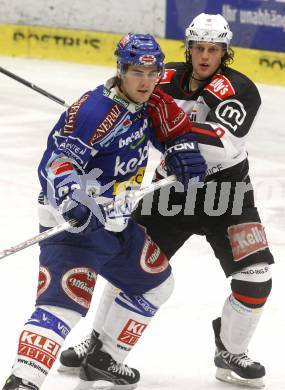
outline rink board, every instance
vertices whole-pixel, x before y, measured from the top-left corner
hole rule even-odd
[[[90,31],[33,26],[5,24],[7,25],[0,25],[0,55],[30,58],[46,59],[79,63],[112,66],[114,65],[114,51],[117,43],[122,35],[118,34]],[[285,53],[234,47],[235,53],[235,61],[234,68],[244,73],[256,82],[280,85],[285,85]],[[182,41],[165,39],[158,39],[166,55],[166,61],[179,61],[184,59],[184,47]]]

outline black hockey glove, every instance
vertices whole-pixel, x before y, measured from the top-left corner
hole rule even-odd
[[[165,164],[168,175],[175,174],[178,181],[182,183],[185,191],[187,191],[189,183],[204,181],[207,167],[206,163],[198,148],[198,144],[193,133],[189,133],[171,140],[166,143],[167,149],[165,153]]]

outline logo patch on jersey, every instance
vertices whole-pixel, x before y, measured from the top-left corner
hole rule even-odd
[[[117,102],[123,106],[123,107],[127,108],[129,106],[129,102],[121,97],[115,94],[113,97],[113,100]]]
[[[238,127],[242,125],[246,117],[246,112],[244,107],[242,103],[239,101],[235,99],[229,99],[219,104],[216,109],[216,115],[218,119],[231,128],[234,132],[236,131]]]
[[[148,120],[144,120],[143,126],[141,126],[138,130],[131,133],[128,137],[119,139],[119,147],[120,149],[131,144],[130,147],[131,149],[135,149],[137,147],[144,141],[145,137],[144,131],[148,126]],[[130,123],[131,125],[131,120]]]
[[[60,175],[64,173],[65,174],[68,172],[74,171],[74,168],[70,161],[57,161],[57,160],[53,162],[52,163],[50,167],[54,175]]]
[[[65,155],[75,160],[80,164],[84,165],[84,156],[91,148],[78,138],[72,137],[74,136],[70,136],[66,138],[65,138],[63,142],[61,142],[59,146],[59,150],[63,150]],[[68,166],[66,166],[61,168],[66,168],[65,169],[65,171],[62,169],[60,170],[62,171],[56,174],[62,173],[66,173]],[[74,169],[74,168],[71,163],[69,167]]]
[[[114,185],[114,189],[113,193],[114,195],[118,195],[129,187],[133,187],[132,188],[136,187],[140,187],[142,183],[145,172],[146,167],[144,166],[145,167],[140,167],[134,176],[131,176],[128,180],[121,182],[115,182]]]
[[[148,159],[149,148],[149,144],[151,142],[147,142],[149,143],[143,147],[144,148],[141,147],[137,149],[138,154],[137,157],[134,157],[130,159],[126,162],[125,161],[121,161],[121,158],[119,154],[116,158],[113,177],[120,176],[124,176],[139,169],[143,162]]]
[[[172,78],[174,75],[176,71],[175,69],[165,69],[163,75],[162,79],[160,80],[160,84],[165,84],[170,83]]]
[[[19,344],[18,350],[18,354],[24,356],[28,358],[36,361],[40,363],[49,369],[51,368],[56,358],[60,348],[60,345],[51,339],[33,332],[24,330],[21,334]]]
[[[117,340],[120,341],[125,344],[134,346],[139,339],[147,326],[146,324],[140,323],[132,319],[130,319],[127,323],[118,337]]]
[[[237,262],[243,259],[252,254],[265,249],[268,247],[268,243],[264,229],[261,223],[255,222],[257,223],[246,223],[230,226],[227,231],[233,253],[234,261]]]
[[[40,266],[38,280],[37,297],[38,297],[46,291],[50,284],[51,280],[51,275],[47,267]]]
[[[89,142],[91,146],[92,145],[100,140],[106,136],[112,129],[114,124],[122,113],[118,105],[116,104],[115,104],[102,121],[101,123],[96,129],[94,133]]]
[[[89,268],[73,268],[65,273],[62,278],[61,283],[62,288],[69,297],[70,298],[81,306],[87,309],[89,308],[93,293],[96,281],[96,275],[95,271]]]
[[[218,138],[222,138],[224,136],[225,132],[222,128],[218,127],[214,129],[215,132],[218,137]]]
[[[216,74],[213,78],[210,84],[209,83],[205,89],[211,93],[220,100],[224,100],[234,95],[235,91],[229,79],[224,76],[220,74]]]
[[[129,115],[128,114],[124,114],[119,121],[111,130],[108,134],[103,140],[99,142],[99,145],[103,147],[107,147],[118,137],[123,134],[127,132],[129,128],[132,124],[132,122]]]
[[[166,270],[169,265],[168,259],[164,253],[160,249],[156,243],[147,235],[145,241],[140,260],[140,264],[143,270],[148,273],[155,274],[160,273]]]
[[[69,134],[73,132],[75,124],[75,119],[78,111],[85,101],[89,98],[89,94],[85,94],[84,96],[79,99],[79,100],[72,104],[73,105],[69,108],[66,120],[66,123],[64,127],[63,128],[63,134]]]

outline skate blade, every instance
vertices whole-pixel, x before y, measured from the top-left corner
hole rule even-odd
[[[216,379],[225,382],[236,385],[252,388],[257,388],[259,389],[265,387],[264,383],[262,378],[249,379],[243,378],[239,376],[232,371],[228,369],[217,368],[216,373]]]
[[[57,369],[57,371],[61,374],[62,374],[73,376],[77,376],[79,375],[80,367],[70,367],[62,365],[59,365]]]
[[[77,384],[74,390],[132,390],[136,388],[138,384],[119,385],[105,381],[102,380],[98,381],[90,381],[80,380]]]

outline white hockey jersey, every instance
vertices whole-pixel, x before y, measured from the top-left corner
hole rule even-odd
[[[198,90],[194,92],[189,92],[189,82],[192,72],[189,65],[181,62],[167,63],[164,77],[160,83],[162,89],[173,97],[179,106],[188,113],[193,124],[192,131],[196,133],[200,150],[207,163],[208,168],[206,181],[212,180],[219,181],[242,181],[248,172],[247,153],[245,144],[248,133],[261,103],[260,95],[254,83],[244,75],[237,71],[227,67],[222,69],[211,78]]]

